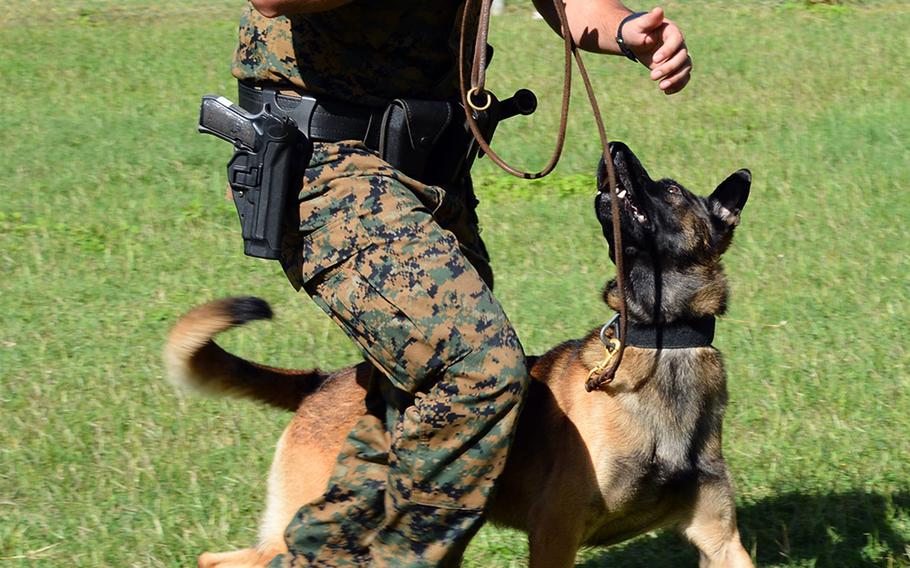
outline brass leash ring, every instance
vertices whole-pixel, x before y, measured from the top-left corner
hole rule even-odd
[[[473,96],[480,93],[480,87],[473,87],[467,91],[467,100],[470,107],[479,112],[487,110],[491,106],[492,98],[489,92],[484,90],[483,93],[486,97],[486,103],[480,106],[476,105],[473,100]]]

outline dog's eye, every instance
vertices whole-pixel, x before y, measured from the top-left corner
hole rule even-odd
[[[677,195],[680,193],[680,189],[678,187],[674,186],[669,186],[667,190],[668,193],[672,195]]]

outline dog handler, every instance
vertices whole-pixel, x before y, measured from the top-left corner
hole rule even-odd
[[[293,107],[303,96],[315,99],[319,108],[301,128],[314,144],[299,193],[299,233],[286,235],[281,262],[293,286],[303,289],[359,346],[378,371],[371,380],[368,412],[348,436],[324,496],[300,509],[285,533],[289,552],[274,559],[270,566],[457,566],[468,542],[482,524],[484,506],[505,463],[513,431],[529,380],[521,344],[492,291],[493,277],[475,213],[476,202],[467,171],[442,188],[426,183],[439,164],[426,163],[427,176],[406,175],[379,157],[378,146],[388,143],[389,133],[380,128],[386,106],[394,99],[449,101],[458,99],[456,57],[462,0],[254,0],[242,15],[232,73],[240,82],[241,105],[254,112],[270,101]],[[643,63],[664,94],[676,93],[688,83],[692,66],[680,30],[659,8],[635,15],[616,0],[565,0],[570,29],[577,44],[587,51],[625,55]],[[554,7],[542,0],[536,6],[554,30],[560,28]],[[432,137],[413,142],[418,147],[432,144]],[[420,131],[420,123],[410,125],[408,132]],[[621,46],[615,38],[622,22]]]

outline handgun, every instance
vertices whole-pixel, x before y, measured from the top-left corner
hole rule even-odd
[[[202,98],[198,128],[199,132],[214,135],[233,144],[236,151],[227,166],[228,179],[241,223],[245,255],[276,260],[281,257],[281,244],[286,228],[286,213],[295,189],[299,188],[303,171],[309,161],[311,145],[292,119],[285,117],[280,118],[272,114],[267,104],[259,113],[252,114],[222,96],[207,95]]]

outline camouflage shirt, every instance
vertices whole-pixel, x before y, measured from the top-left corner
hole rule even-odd
[[[344,6],[324,12],[268,19],[260,14],[248,4],[240,21],[239,44],[234,56],[232,71],[237,79],[290,85],[314,93],[363,104],[380,105],[399,97],[438,99],[456,95],[458,83],[456,67],[462,0],[356,0]],[[469,50],[472,43],[469,37],[465,44]]]

